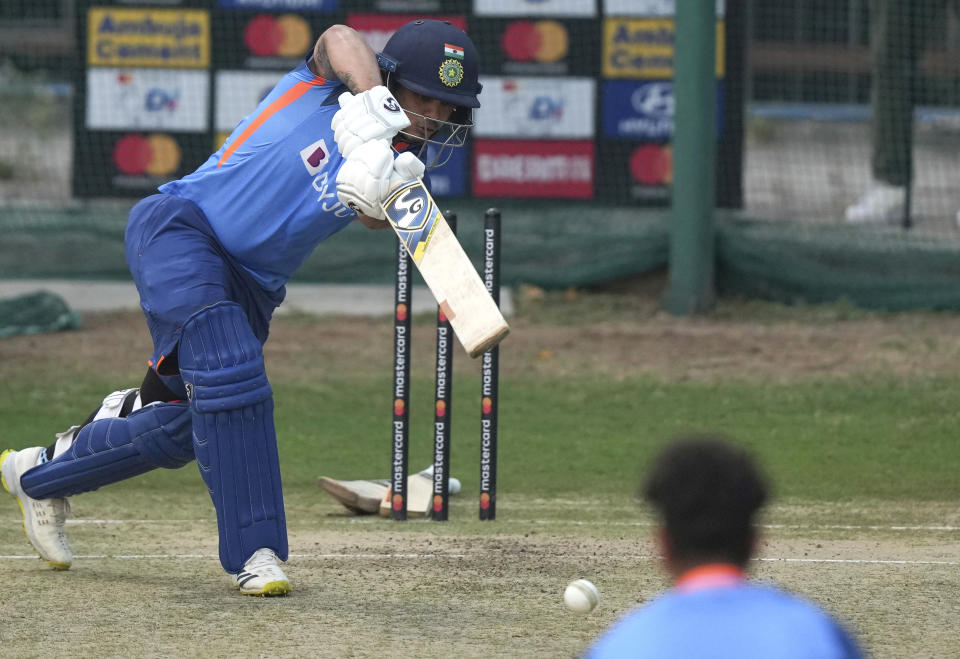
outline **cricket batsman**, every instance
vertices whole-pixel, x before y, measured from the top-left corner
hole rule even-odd
[[[241,593],[266,596],[288,594],[292,587],[280,564],[288,558],[288,543],[271,390],[265,371],[262,347],[267,338],[272,314],[285,297],[285,284],[318,244],[357,218],[370,228],[387,228],[380,204],[394,184],[424,175],[428,144],[437,157],[428,165],[437,165],[464,143],[480,90],[478,54],[468,35],[448,22],[416,19],[396,31],[381,53],[375,54],[352,28],[337,24],[324,31],[300,65],[283,77],[257,108],[237,125],[222,147],[192,173],[164,185],[131,208],[125,238],[126,257],[154,345],[142,385],[109,394],[86,421],[59,434],[53,444],[6,451],[0,457],[3,487],[20,502],[26,534],[37,553],[55,569],[67,570],[74,559],[63,527],[71,510],[67,498],[159,468],[180,468],[195,459],[216,511],[221,564]]]

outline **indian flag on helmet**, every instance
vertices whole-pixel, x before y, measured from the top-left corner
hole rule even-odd
[[[464,58],[464,50],[462,47],[446,43],[444,47],[445,56],[455,58],[461,60]]]

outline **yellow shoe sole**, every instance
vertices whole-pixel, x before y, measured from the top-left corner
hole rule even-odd
[[[241,589],[241,593],[245,595],[265,597],[284,596],[292,592],[292,587],[288,581],[275,581],[267,583],[259,592],[243,592]]]
[[[5,461],[11,454],[15,453],[15,450],[8,449],[0,453],[0,469],[2,469],[2,466]],[[2,471],[0,471],[0,482],[5,490],[12,493],[6,481],[2,475]]]

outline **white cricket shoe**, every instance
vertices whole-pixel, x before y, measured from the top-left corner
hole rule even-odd
[[[243,569],[239,573],[232,575],[233,584],[240,589],[241,594],[264,596],[282,596],[291,592],[292,588],[285,574],[279,565],[277,556],[271,549],[263,548],[257,550],[245,564]]]
[[[873,223],[890,223],[902,219],[904,212],[906,200],[906,188],[902,186],[895,186],[876,181],[873,186],[868,190],[855,202],[845,209],[845,222],[856,224]]]
[[[70,506],[66,498],[34,499],[22,491],[20,483],[21,475],[36,465],[43,447],[33,447],[18,451],[7,450],[0,454],[0,479],[4,488],[18,500],[23,518],[23,525],[28,539],[39,555],[55,570],[68,570],[72,562],[72,553],[64,531],[64,525],[70,513]]]

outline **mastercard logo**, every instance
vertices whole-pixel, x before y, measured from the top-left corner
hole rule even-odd
[[[672,183],[672,150],[670,146],[664,145],[646,145],[635,150],[630,159],[630,170],[633,180],[645,185],[668,185]]]
[[[304,54],[312,46],[310,26],[299,16],[291,14],[277,16],[269,15],[260,15],[252,19],[246,26],[244,30],[244,43],[251,53],[258,56],[272,56],[295,57]]]
[[[394,414],[398,416],[403,415],[405,410],[405,403],[403,399],[395,399],[394,404]]]
[[[488,509],[490,506],[490,495],[485,492],[480,495],[480,505],[481,509]]]
[[[492,401],[490,397],[482,397],[481,405],[482,413],[485,414],[489,414],[492,410]]]
[[[569,39],[566,28],[560,22],[549,20],[535,22],[525,21],[512,22],[503,33],[501,41],[503,50],[511,60],[517,61],[556,62],[568,53]]]
[[[394,494],[392,498],[392,504],[393,510],[400,511],[403,507],[403,495],[399,494]]]
[[[154,134],[147,136],[136,134],[128,134],[121,138],[114,146],[113,155],[114,164],[121,173],[128,175],[140,175],[163,176],[171,174],[179,168],[181,160],[181,151],[175,140],[168,135],[162,134]]]
[[[438,512],[443,510],[443,500],[441,495],[435,495],[433,499],[433,510]]]
[[[407,305],[401,303],[396,306],[396,319],[402,321],[406,320],[408,311]]]

